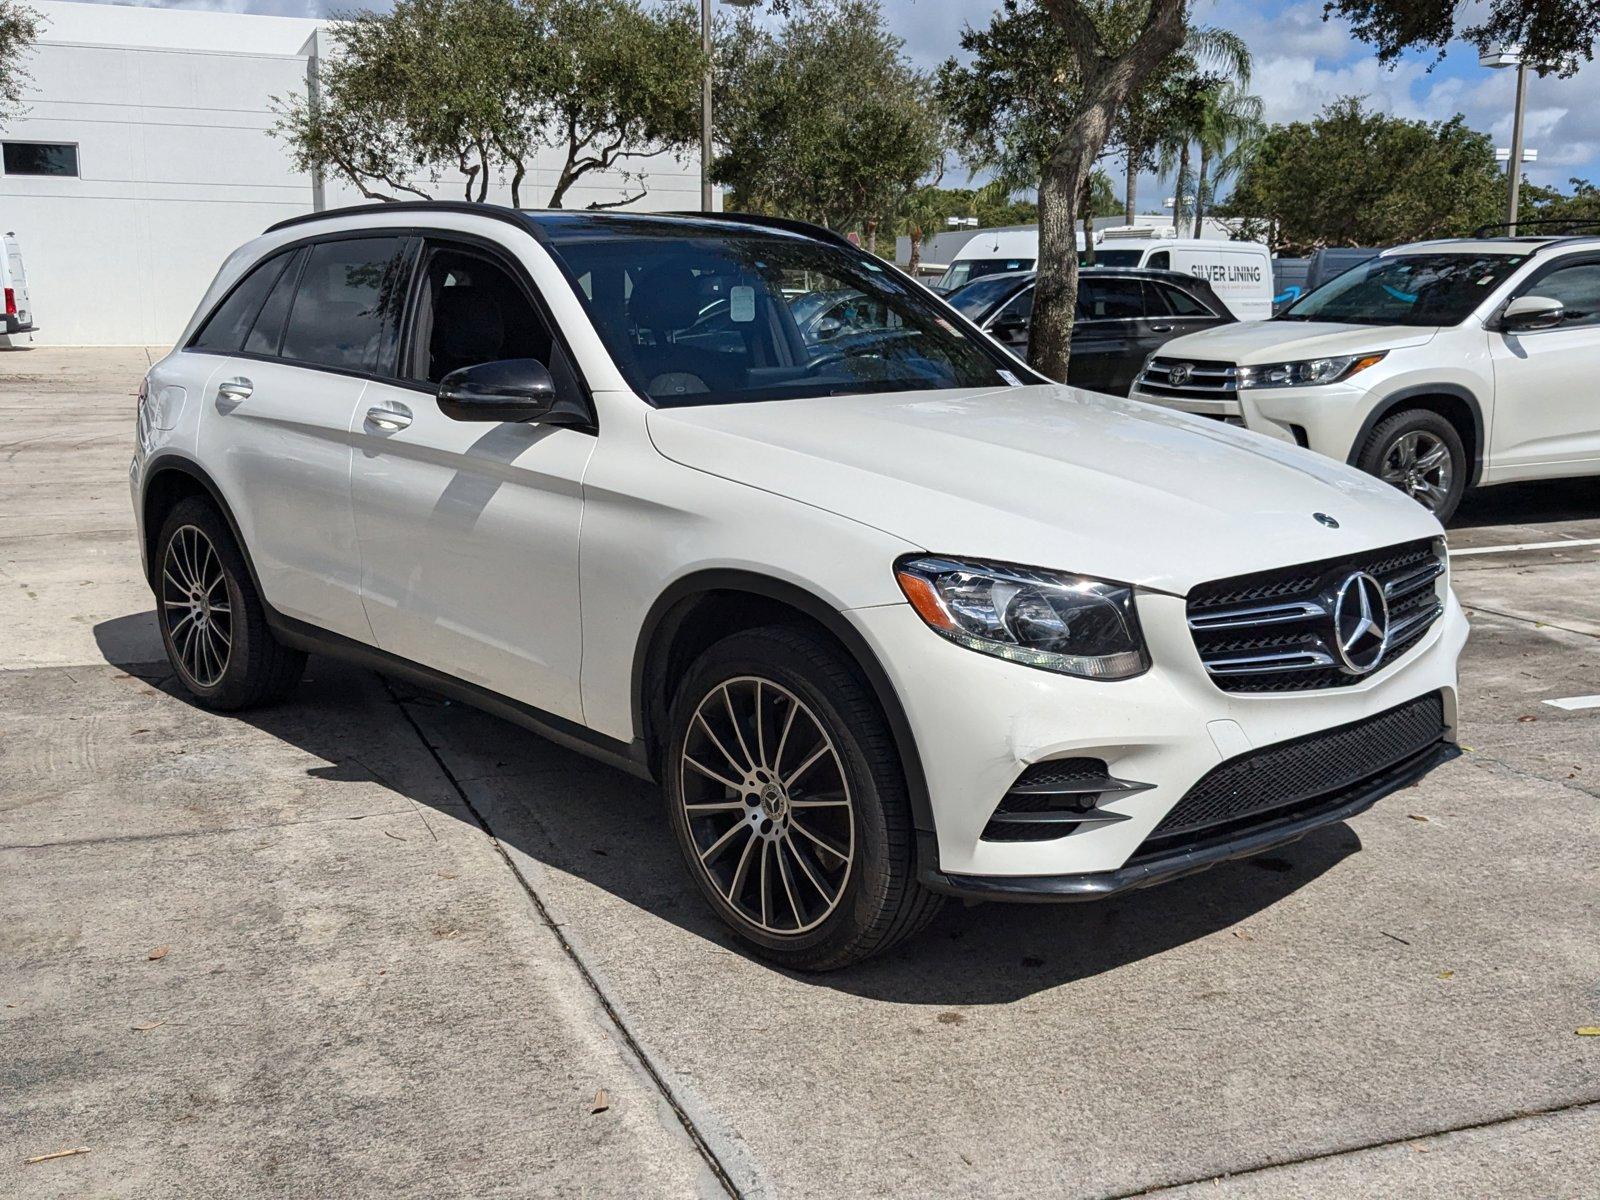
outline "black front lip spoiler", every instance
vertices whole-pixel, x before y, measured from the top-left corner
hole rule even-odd
[[[933,872],[924,882],[934,890],[965,899],[1029,902],[1087,901],[1110,897],[1192,874],[1234,859],[1246,857],[1288,844],[1319,828],[1340,822],[1367,810],[1383,797],[1417,781],[1437,766],[1460,755],[1456,744],[1441,741],[1374,777],[1332,807],[1283,818],[1252,828],[1243,834],[1156,856],[1112,871],[1052,876],[971,876]]]

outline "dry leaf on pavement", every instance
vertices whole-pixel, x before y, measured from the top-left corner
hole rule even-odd
[[[148,954],[148,961],[158,961],[165,958],[170,953],[170,946],[163,945],[151,950]]]

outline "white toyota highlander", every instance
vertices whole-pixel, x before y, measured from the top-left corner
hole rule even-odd
[[[1458,654],[1466,636],[1436,519],[1387,485],[1302,449],[1204,419],[1059,386],[1038,378],[919,285],[831,233],[776,219],[519,211],[421,202],[350,209],[284,221],[228,258],[175,350],[151,369],[141,391],[131,489],[161,629],[177,678],[199,704],[229,710],[286,698],[311,652],[342,656],[461,698],[662,785],[671,831],[704,898],[745,943],[778,963],[811,970],[840,967],[882,950],[925,924],[944,896],[1065,901],[1112,895],[1280,844],[1364,809],[1454,753]],[[824,292],[837,320],[796,320]]]
[[[1173,339],[1148,360],[1131,393],[1135,398],[1233,423],[1355,465],[1406,492],[1447,522],[1467,488],[1479,484],[1600,474],[1600,405],[1592,400],[1596,364],[1600,362],[1600,237],[1528,233],[1515,237],[1476,237],[1395,247],[1333,279],[1269,321],[1230,325]]]

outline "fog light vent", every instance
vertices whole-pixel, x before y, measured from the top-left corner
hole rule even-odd
[[[1086,757],[1041,761],[1025,769],[1004,796],[981,835],[982,840],[1011,842],[1050,840],[1067,836],[1075,831],[1130,819],[1126,815],[1105,811],[1095,807],[1104,795],[1118,796],[1149,789],[1152,785],[1112,778],[1103,760]]]

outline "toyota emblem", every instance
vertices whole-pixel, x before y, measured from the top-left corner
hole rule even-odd
[[[1193,372],[1193,364],[1180,362],[1170,367],[1168,383],[1172,386],[1182,386],[1188,382]]]

